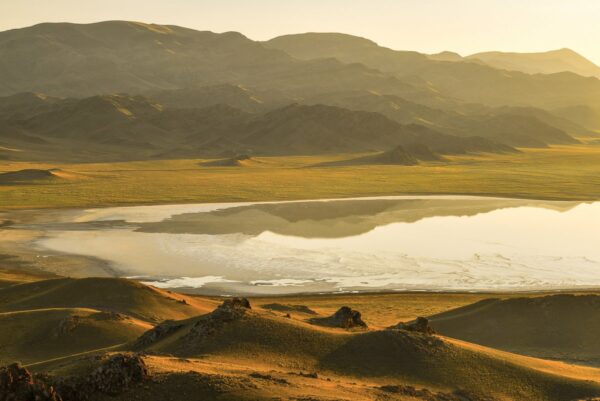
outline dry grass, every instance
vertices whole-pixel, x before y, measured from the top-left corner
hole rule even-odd
[[[594,200],[600,198],[600,146],[579,145],[527,150],[520,154],[463,156],[451,157],[449,163],[429,163],[416,166],[358,166],[315,168],[306,168],[314,164],[351,157],[347,155],[312,157],[281,157],[257,158],[258,162],[246,167],[201,167],[198,160],[174,160],[116,163],[78,164],[1,163],[0,171],[11,171],[29,168],[47,169],[60,168],[64,177],[53,182],[0,186],[0,208],[19,208],[80,207],[139,204],[248,201],[414,194],[463,194],[570,200]]]

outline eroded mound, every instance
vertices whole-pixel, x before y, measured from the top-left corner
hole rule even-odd
[[[346,306],[343,306],[331,316],[320,318],[311,318],[308,322],[322,326],[342,328],[346,329],[359,328],[367,328],[367,324],[361,319],[361,313]]]
[[[233,157],[224,159],[201,163],[202,166],[207,167],[241,167],[250,163],[254,161],[249,155],[243,154],[241,155],[237,155]]]
[[[293,312],[313,315],[317,315],[318,313],[308,307],[304,305],[292,305],[286,304],[273,303],[269,304],[261,305],[261,308],[274,311],[285,312]]]
[[[23,170],[15,171],[3,173],[0,173],[0,184],[12,184],[25,183],[39,181],[44,181],[56,179],[59,177],[52,170],[34,169],[25,169]]]
[[[196,340],[204,340],[214,334],[225,325],[244,316],[247,311],[252,308],[248,300],[244,298],[232,298],[226,300],[212,312],[189,321],[181,321],[177,322],[171,320],[163,322],[145,333],[134,343],[134,347],[138,349],[151,346],[185,328],[188,332],[181,338],[181,346]]]
[[[410,331],[422,333],[427,334],[435,334],[434,330],[431,326],[428,319],[423,317],[418,317],[415,321],[404,323],[406,322],[400,322],[396,325],[389,327],[389,329],[394,329]]]

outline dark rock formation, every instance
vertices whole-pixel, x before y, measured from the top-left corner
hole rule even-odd
[[[405,330],[414,332],[418,332],[431,335],[436,333],[431,326],[428,319],[423,317],[418,317],[415,321],[406,323],[401,322],[396,325],[389,328],[390,329],[394,329]]]
[[[488,397],[483,397],[471,394],[460,390],[450,393],[445,393],[439,392],[435,393],[427,389],[418,389],[412,386],[398,385],[387,385],[379,387],[380,390],[386,393],[405,396],[426,401],[492,401],[495,399]]]
[[[45,383],[35,379],[27,369],[16,363],[4,367],[0,367],[0,401],[64,401],[57,393],[52,386],[50,386]]]
[[[79,324],[81,320],[81,316],[76,315],[72,315],[65,318],[60,321],[54,333],[54,337],[59,337],[63,335],[71,332],[76,329]]]
[[[137,383],[140,383],[148,378],[148,371],[144,361],[140,356],[133,354],[115,354],[102,362],[100,366],[87,375],[79,377],[72,377],[55,379],[47,378],[46,381],[54,381],[57,393],[61,395],[63,401],[84,401],[90,398],[90,394],[101,393],[114,396],[122,393]]]
[[[324,326],[332,327],[336,327],[348,329],[353,328],[367,328],[367,324],[361,319],[361,313],[346,306],[342,306],[336,313],[331,316],[323,318],[313,318],[308,321],[311,323]]]
[[[202,317],[197,321],[194,324],[189,332],[184,338],[188,340],[203,339],[215,333],[226,324],[242,318],[251,308],[249,301],[245,298],[231,298],[225,300],[221,305],[212,312]]]
[[[304,305],[291,305],[285,304],[273,303],[271,304],[266,304],[261,306],[261,308],[269,310],[284,312],[295,312],[313,315],[317,315],[318,313]]]
[[[129,318],[127,316],[120,313],[115,312],[111,311],[102,311],[91,315],[91,318],[98,321],[121,321],[126,320]]]

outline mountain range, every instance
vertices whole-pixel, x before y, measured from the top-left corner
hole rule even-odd
[[[86,161],[213,156],[241,154],[273,155],[351,152],[386,152],[419,144],[435,154],[514,151],[517,147],[541,147],[579,142],[576,137],[594,137],[600,128],[600,79],[576,74],[587,64],[577,54],[563,50],[554,57],[513,57],[515,69],[510,71],[481,54],[464,58],[449,52],[433,55],[387,49],[365,38],[333,33],[314,33],[284,36],[257,43],[236,32],[216,33],[174,26],[122,21],[110,21],[91,24],[47,23],[0,33],[0,127],[0,159],[67,160]],[[528,73],[533,71],[552,72],[551,60],[557,59],[572,72]],[[519,71],[518,60],[523,60],[533,70]]]
[[[27,149],[27,152],[13,152],[13,156],[44,160],[138,160],[152,158],[210,157],[227,156],[243,153],[263,155],[314,154],[326,153],[382,151],[401,145],[409,146],[420,145],[439,154],[462,154],[470,152],[515,152],[511,146],[481,137],[460,137],[441,133],[421,125],[398,123],[378,113],[351,110],[334,106],[292,104],[261,113],[252,113],[224,104],[216,104],[198,108],[169,108],[146,97],[123,95],[101,95],[80,99],[60,99],[38,96],[34,94],[14,95],[15,103],[4,98],[2,102],[10,112],[0,111],[5,117],[0,126],[0,134],[6,147],[17,149]]]

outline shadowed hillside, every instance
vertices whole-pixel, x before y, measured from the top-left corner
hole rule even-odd
[[[600,297],[596,295],[556,295],[536,298],[520,298],[505,300],[491,299],[430,317],[432,324],[439,333],[452,337],[487,346],[539,357],[564,360],[600,366],[600,343],[596,340],[600,334]]]
[[[22,183],[43,182],[51,181],[60,177],[51,170],[29,169],[24,169],[26,170],[21,170],[3,173],[0,173],[0,185],[14,185]]]
[[[149,352],[164,352],[186,358],[193,358],[202,355],[214,360],[234,360],[239,364],[249,364],[260,354],[262,366],[277,363],[281,366],[301,366],[303,370],[316,371],[321,375],[341,375],[370,380],[418,384],[451,390],[460,388],[478,396],[507,397],[516,399],[565,400],[597,393],[600,388],[590,383],[579,382],[540,372],[517,363],[498,359],[490,355],[484,355],[439,339],[430,335],[399,330],[366,331],[350,332],[343,329],[318,328],[303,321],[254,311],[234,300],[226,302],[210,314],[179,322],[169,322],[146,333],[134,343],[134,349],[143,349]]]
[[[143,398],[151,401],[169,399],[168,392],[189,393],[186,399],[267,400],[277,396],[285,400],[297,400],[310,395],[310,400],[487,401],[515,400],[570,401],[600,395],[600,382],[594,369],[559,364],[492,350],[403,328],[383,329],[368,328],[362,321],[360,312],[345,306],[329,318],[300,305],[271,304],[255,310],[246,299],[230,298],[219,301],[164,292],[123,279],[61,279],[11,286],[0,291],[2,333],[0,337],[0,359],[4,364],[14,360],[23,360],[34,375],[17,365],[0,368],[0,383],[8,395],[50,387],[66,401],[80,400],[83,394],[93,400],[121,400]],[[18,374],[31,378],[20,384],[4,379]],[[357,328],[340,323],[351,317]],[[73,305],[95,305],[91,309]]]
[[[459,137],[436,132],[423,126],[399,124],[378,113],[350,110],[338,107],[319,105],[310,106],[294,104],[259,114],[249,113],[228,105],[218,104],[200,108],[168,108],[147,97],[123,95],[104,95],[81,99],[66,99],[54,102],[28,117],[14,115],[6,119],[7,124],[0,124],[3,145],[21,149],[13,157],[47,160],[103,161],[108,160],[140,160],[158,158],[197,158],[203,156],[216,156],[228,153],[268,155],[298,155],[385,150],[399,144],[410,145],[416,143],[429,147],[432,151],[443,154],[462,154],[472,152],[511,152],[513,148],[481,137]],[[36,97],[30,98],[31,108],[37,103]]]
[[[124,279],[106,279],[102,278],[76,279],[63,278],[17,285],[0,290],[0,312],[10,312],[52,308],[87,308],[122,313],[149,322],[158,322],[168,319],[179,319],[199,314],[211,309],[212,303],[195,302],[187,297],[176,294],[172,294]]]
[[[2,328],[0,335],[0,364],[6,364],[16,361],[27,363],[36,362],[126,343],[133,340],[153,326],[125,315],[113,312],[102,312],[94,309],[72,308],[49,308],[47,309],[37,309],[18,312],[8,312],[0,313],[0,324]]]

